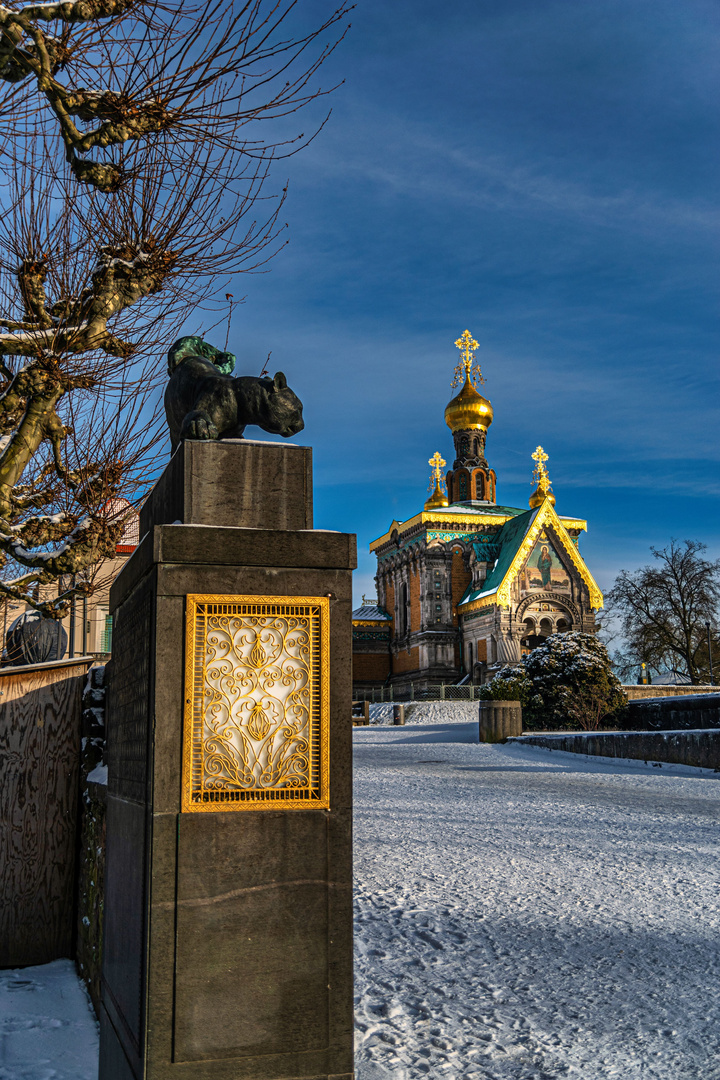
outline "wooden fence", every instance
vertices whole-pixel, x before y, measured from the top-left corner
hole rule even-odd
[[[93,660],[87,657],[22,667],[0,669],[0,968],[46,963],[54,959],[73,956],[73,945],[81,727],[81,698],[84,678]]]

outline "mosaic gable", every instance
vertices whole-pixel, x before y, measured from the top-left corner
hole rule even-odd
[[[571,583],[569,575],[550,538],[543,532],[534,546],[520,575],[520,588],[522,592],[547,591],[571,594]]]

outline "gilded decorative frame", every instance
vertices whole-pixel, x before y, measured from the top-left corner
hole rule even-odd
[[[329,602],[328,597],[192,595],[187,595],[183,749],[182,812],[212,812],[271,809],[329,809]]]

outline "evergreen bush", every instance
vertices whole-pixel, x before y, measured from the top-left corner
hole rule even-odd
[[[619,681],[612,671],[606,647],[593,635],[573,631],[550,636],[519,663],[505,668],[480,690],[479,697],[485,700],[518,700],[523,706],[523,725],[526,730],[561,728],[567,730],[596,730],[603,720],[607,724],[628,703]]]

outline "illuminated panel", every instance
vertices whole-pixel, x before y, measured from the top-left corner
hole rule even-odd
[[[186,688],[182,809],[186,812],[282,809],[328,808],[329,737],[329,600],[324,597],[282,597],[191,595],[187,597],[186,654]]]

